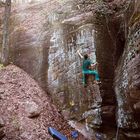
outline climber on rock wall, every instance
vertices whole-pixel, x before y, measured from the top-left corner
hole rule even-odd
[[[86,76],[84,75],[94,75],[95,76],[95,80],[94,83],[99,84],[100,83],[99,80],[100,80],[99,75],[97,71],[96,69],[95,71],[95,68],[97,64],[97,61],[96,63],[92,63],[88,55],[89,54],[84,54],[86,55],[82,56],[79,50],[77,52],[79,55],[81,59],[82,57],[83,61],[82,68],[83,80],[83,84],[86,85]]]

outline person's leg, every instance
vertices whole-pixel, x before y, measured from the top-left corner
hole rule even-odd
[[[100,80],[98,72],[95,70],[88,70],[88,74],[93,74],[95,76],[95,80],[98,81]]]
[[[86,85],[86,80],[85,75],[86,74],[82,73],[82,81],[83,85]]]
[[[98,72],[95,70],[93,71],[95,75],[95,80],[99,81],[100,80]]]

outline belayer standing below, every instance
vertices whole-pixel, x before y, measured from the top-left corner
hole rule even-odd
[[[97,71],[98,70],[93,69],[95,70],[91,70],[90,67],[93,66],[94,67],[98,64],[96,63],[92,63],[88,55],[89,54],[85,54],[83,57],[81,54],[79,50],[77,52],[79,55],[81,59],[82,57],[83,61],[82,67],[83,81],[84,86],[86,83],[86,79],[85,75],[94,75],[95,77],[95,83],[97,84],[101,82],[99,82],[100,78],[99,80],[99,75]]]

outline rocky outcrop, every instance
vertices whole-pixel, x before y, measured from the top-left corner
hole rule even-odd
[[[118,106],[118,126],[124,129],[130,129],[130,130],[134,129],[138,129],[140,120],[138,117],[139,108],[139,104],[140,84],[140,50],[140,29],[140,15],[140,2],[138,1],[133,1],[135,2],[131,2],[131,7],[129,7],[128,13],[125,14],[126,18],[126,26],[128,26],[128,31],[127,29],[125,48],[122,56],[119,62],[118,61],[118,66],[116,70],[115,79],[115,90],[117,98]]]
[[[78,55],[76,50],[80,49],[82,50],[81,54],[88,53],[94,63],[96,61],[96,57],[95,53],[96,49],[94,45],[94,37],[95,33],[93,24],[91,18],[92,20],[92,12],[88,12],[84,14],[81,14],[77,12],[74,8],[72,4],[67,3],[65,6],[58,10],[57,10],[50,14],[50,23],[52,23],[52,27],[53,33],[51,37],[51,45],[49,51],[49,58],[48,81],[48,86],[54,100],[61,108],[70,110],[72,116],[77,118],[81,117],[83,112],[87,110],[88,107],[93,100],[93,97],[94,91],[86,90],[83,88],[82,81],[82,75],[81,71],[82,61]],[[85,17],[86,14],[86,19]]]
[[[92,12],[81,13],[78,8],[75,2],[69,1],[66,3],[55,1],[50,2],[42,1],[43,2],[26,3],[21,5],[17,5],[18,8],[14,7],[12,12],[10,30],[10,63],[13,63],[23,69],[39,82],[42,87],[50,92],[55,103],[60,107],[65,109],[71,110],[75,116],[82,116],[82,113],[87,110],[88,106],[90,107],[93,100],[92,96],[94,91],[84,89],[82,83],[81,68],[82,62],[76,52],[78,49],[82,49],[82,54],[88,53],[93,61],[94,62],[96,61],[96,57],[95,53],[96,49],[94,45],[94,37],[95,33],[94,28],[92,21]],[[65,4],[65,6],[62,5]]]
[[[108,26],[111,27],[108,25],[107,24],[107,19],[101,14],[102,15],[97,15],[96,19],[97,19],[95,24],[96,30],[96,37],[95,41],[96,47],[97,60],[99,64],[98,69],[100,74],[102,85],[101,83],[100,89],[102,100],[102,115],[103,123],[108,123],[106,124],[110,123],[115,125],[114,121],[115,119],[115,112],[116,102],[114,88],[113,88],[114,70],[115,65],[114,62],[114,56],[115,46],[114,48],[112,37],[111,39],[112,33],[110,36],[110,33],[112,29],[108,29]],[[105,108],[113,108],[111,107],[115,108],[110,112],[110,110],[106,110],[106,116],[110,116],[111,117],[109,122],[107,120],[106,122],[106,117],[103,116],[105,116],[104,113]],[[114,24],[113,26],[115,26]]]
[[[112,121],[108,122],[105,120],[112,116],[115,120],[115,115],[112,115],[116,112],[114,107],[117,107],[117,113],[116,117],[117,121],[117,126],[122,134],[126,137],[130,139],[139,139],[139,121],[138,114],[139,106],[140,80],[139,65],[140,61],[139,48],[139,41],[140,36],[139,33],[140,23],[139,15],[140,13],[139,8],[140,4],[139,1],[119,1],[116,4],[116,0],[109,4],[111,7],[115,7],[111,13],[103,8],[102,11],[99,10],[96,15],[96,19],[95,23],[97,31],[96,42],[97,59],[99,63],[99,70],[101,77],[102,84],[101,87],[101,93],[103,102],[102,106],[102,112],[106,108],[108,108],[106,116],[102,115],[103,122],[108,124]],[[126,4],[126,11],[122,13],[123,2],[127,3]],[[111,109],[113,111],[111,115],[110,113]],[[125,130],[125,133],[121,131],[122,130]],[[106,13],[103,13],[104,9]],[[114,9],[116,12],[113,13]],[[109,110],[110,107],[110,112]],[[134,132],[135,129],[135,134]],[[121,138],[124,139],[126,138]]]
[[[97,1],[85,0],[87,1],[79,0],[76,1],[70,0],[61,2],[56,1],[50,2],[45,1],[37,3],[32,3],[24,5],[21,5],[13,11],[10,40],[11,54],[11,61],[15,64],[21,67],[30,74],[46,89],[47,88],[52,97],[53,101],[60,108],[67,119],[71,118],[80,120],[85,119],[92,128],[101,128],[101,136],[106,139],[110,139],[105,134],[110,135],[112,140],[115,136],[116,131],[118,132],[121,140],[128,138],[139,138],[139,129],[138,131],[140,120],[139,121],[140,99],[140,77],[139,68],[140,52],[139,43],[140,13],[139,0],[109,0]],[[76,52],[80,48],[82,54],[88,53],[93,61],[99,62],[98,69],[101,80],[100,86],[96,86],[91,82],[86,89],[83,87],[82,82],[81,69],[82,61]],[[28,116],[37,112],[38,108],[33,102],[31,109],[27,111]],[[40,111],[36,116],[40,117]],[[108,130],[112,132],[112,134],[108,134]],[[109,127],[113,129],[111,131]]]
[[[35,78],[45,90],[46,88],[47,78],[48,58],[48,53],[50,42],[49,44],[50,37],[49,22],[48,24],[47,15],[48,9],[45,8],[51,3],[43,2],[43,1],[40,3],[26,3],[21,5],[17,5],[18,8],[17,8],[13,6],[12,9],[13,9],[11,18],[11,22],[10,31],[11,31],[10,36],[10,63],[13,63],[23,69]]]

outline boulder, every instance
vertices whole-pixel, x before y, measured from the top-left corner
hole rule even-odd
[[[88,111],[87,111],[83,114],[83,118],[86,119],[86,120],[88,124],[91,128],[99,128],[101,126],[102,122],[101,115],[100,117],[101,112],[101,108],[94,108],[96,109],[92,109]]]
[[[32,101],[27,101],[25,104],[25,111],[27,112],[27,116],[30,118],[38,117],[39,116],[41,111],[38,105],[36,105],[38,104]]]

